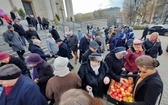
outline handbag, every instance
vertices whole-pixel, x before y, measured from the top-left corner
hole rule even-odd
[[[154,45],[150,48],[147,50],[145,50],[145,54],[147,55],[151,53],[148,52],[153,48],[155,48],[153,47],[157,44],[155,42]]]

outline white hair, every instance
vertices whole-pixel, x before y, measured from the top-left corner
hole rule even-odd
[[[37,44],[42,42],[38,39],[34,39],[33,42],[33,44]]]

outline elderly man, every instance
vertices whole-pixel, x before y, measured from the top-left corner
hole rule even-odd
[[[75,64],[77,64],[78,54],[77,55],[78,45],[78,39],[76,35],[74,35],[72,31],[69,32],[68,45],[70,46],[71,52],[72,50],[75,57]]]
[[[89,49],[85,51],[85,52],[82,57],[82,62],[86,62],[87,61],[90,54],[95,52],[99,52],[98,51],[99,46],[97,42],[93,40],[94,41],[90,41],[89,45]]]
[[[14,31],[14,27],[11,25],[6,26],[8,27],[8,30],[7,31],[3,33],[3,37],[6,43],[8,43],[11,48],[12,46],[13,51],[17,52],[18,56],[24,61],[23,53],[24,54],[25,53],[25,49],[24,49],[22,41],[20,37],[17,32]]]
[[[33,25],[29,24],[28,26],[29,30],[26,31],[26,38],[29,43],[32,43],[31,39],[32,37],[33,36],[40,40],[41,40],[37,32],[37,30],[36,32],[33,28]]]
[[[42,94],[41,94],[39,89],[37,85],[29,78],[28,78],[21,74],[21,70],[16,66],[13,64],[8,64],[1,67],[0,68],[0,84],[4,87],[0,87],[2,89],[0,89],[2,93],[0,95],[1,95],[0,100],[1,105],[48,105],[47,101],[46,100]]]
[[[26,43],[25,38],[26,32],[23,27],[20,23],[21,22],[17,19],[15,19],[14,22],[13,26],[15,31],[18,33],[21,38],[22,41],[24,46],[26,46]]]

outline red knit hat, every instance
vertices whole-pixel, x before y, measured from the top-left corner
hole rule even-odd
[[[0,52],[0,60],[2,60],[10,56],[8,53],[4,52]]]

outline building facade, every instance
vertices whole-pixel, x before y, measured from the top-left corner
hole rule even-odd
[[[10,13],[11,10],[20,9],[20,8],[24,10],[23,11],[27,14],[25,15],[32,15],[37,16],[46,17],[50,20],[53,20],[56,14],[62,19],[64,17],[65,20],[65,15],[66,13],[68,17],[69,16],[73,16],[73,11],[72,2],[71,0],[65,1],[65,5],[65,6],[69,6],[68,7],[64,7],[64,0],[0,0],[0,8],[4,10],[7,14],[11,14]],[[67,14],[65,9],[66,8],[68,9]],[[67,3],[72,3],[70,4],[66,4]]]

